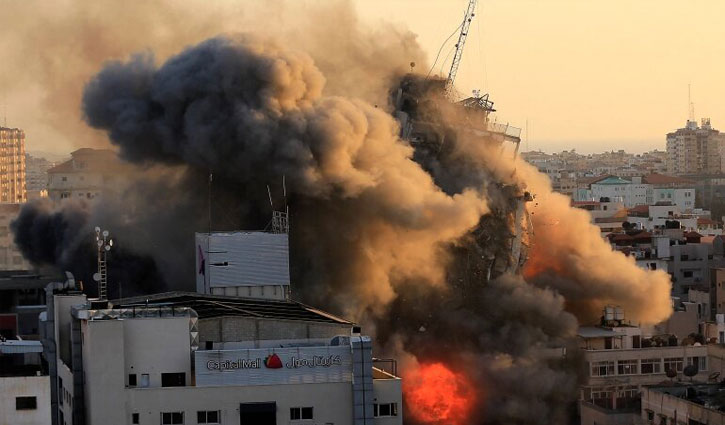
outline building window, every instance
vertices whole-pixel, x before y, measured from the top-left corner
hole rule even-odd
[[[641,374],[656,374],[661,373],[661,359],[641,359]]]
[[[197,424],[219,424],[220,412],[218,411],[197,411]]]
[[[706,371],[707,369],[707,358],[706,356],[702,356],[700,357],[688,357],[687,360],[687,365],[694,365],[697,367],[698,371]]]
[[[604,388],[592,388],[591,395],[591,399],[597,400],[598,399],[611,399],[612,397],[612,393],[611,391]]]
[[[629,375],[638,373],[638,360],[621,360],[617,362],[618,370],[618,375]]]
[[[37,398],[34,396],[25,396],[23,397],[16,397],[16,410],[33,410],[37,409]]]
[[[385,403],[383,404],[374,404],[374,417],[392,417],[398,415],[398,408],[397,403]]]
[[[683,359],[681,358],[665,358],[664,361],[664,369],[666,373],[669,370],[674,370],[677,372],[682,372],[683,370]]]
[[[139,424],[139,413],[132,413],[132,424]]]
[[[313,419],[313,407],[294,407],[290,409],[290,420],[309,420]]]
[[[149,374],[142,374],[141,377],[141,383],[140,387],[144,387],[145,388],[150,386],[150,383]]]
[[[66,176],[62,176],[61,179],[61,181],[65,182],[67,181],[67,177]]]
[[[604,361],[600,362],[591,362],[591,376],[605,376],[614,375],[614,361]]]
[[[161,425],[184,425],[184,412],[162,412],[161,415]]]
[[[64,395],[64,392],[65,390],[63,386],[63,382],[62,378],[58,377],[58,389],[60,393],[60,394]],[[59,398],[59,403],[62,407],[63,405],[64,397],[62,396],[60,397]]]
[[[128,377],[128,385],[129,387],[133,387],[137,386],[137,375],[135,374],[129,374]]]
[[[185,373],[162,373],[162,387],[176,387],[185,386]]]
[[[693,271],[689,270],[687,271],[683,271],[683,277],[688,278],[694,277],[693,276]]]

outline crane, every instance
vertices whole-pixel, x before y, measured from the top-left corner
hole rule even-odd
[[[447,97],[451,98],[454,92],[454,83],[459,66],[462,58],[463,50],[470,26],[475,13],[474,12],[477,4],[477,0],[469,0],[468,6],[465,13],[458,40],[455,46],[456,50],[452,61],[451,66],[446,82],[445,92]]]

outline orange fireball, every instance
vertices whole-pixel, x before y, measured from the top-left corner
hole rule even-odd
[[[403,391],[409,412],[417,421],[425,423],[453,425],[466,424],[469,416],[476,400],[476,395],[473,387],[468,378],[461,374],[453,372],[442,363],[434,363],[421,366],[417,369],[409,371],[405,376],[403,382]]]

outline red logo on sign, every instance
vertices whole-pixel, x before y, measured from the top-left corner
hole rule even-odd
[[[282,368],[283,366],[282,362],[278,355],[277,354],[273,354],[271,355],[266,357],[264,361],[264,363],[267,368],[274,369]]]

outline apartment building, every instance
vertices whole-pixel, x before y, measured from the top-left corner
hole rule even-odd
[[[121,161],[113,151],[101,149],[82,148],[70,153],[72,158],[47,170],[48,179],[47,188],[49,198],[54,201],[61,201],[71,199],[82,199],[89,200],[110,192],[117,192],[123,189],[124,176],[131,172],[131,166]]]
[[[681,345],[675,336],[645,334],[641,328],[627,324],[621,309],[609,307],[605,310],[600,326],[580,327],[578,333],[579,342],[587,367],[586,378],[580,389],[580,409],[582,425],[633,423],[640,414],[638,407],[640,393],[645,386],[659,383],[667,379],[683,380],[690,378],[684,376],[685,368],[692,365],[691,370],[696,370],[695,379],[707,379],[709,374],[707,346],[697,344],[693,345]]]
[[[712,128],[709,118],[703,118],[699,128],[697,122],[688,120],[686,126],[675,131],[667,134],[667,168],[669,174],[678,175],[718,175],[721,171],[721,148],[725,142],[725,135]]]
[[[22,203],[26,201],[25,163],[25,133],[22,129],[0,127],[0,203]]]

